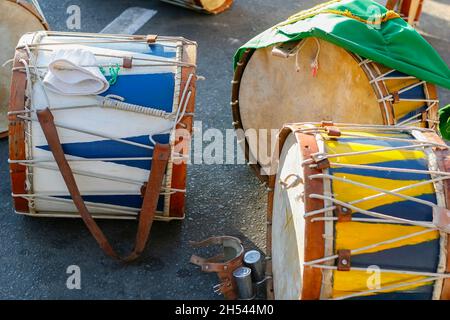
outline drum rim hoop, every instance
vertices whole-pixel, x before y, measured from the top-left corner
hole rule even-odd
[[[25,9],[30,13],[36,18],[37,18],[44,28],[46,31],[50,30],[49,26],[47,22],[36,9],[32,4],[21,1],[13,0],[6,0],[9,2],[16,4]]]
[[[269,282],[267,286],[267,294],[269,299],[274,300],[272,264],[272,228],[273,214],[274,194],[277,172],[268,177],[268,187],[269,191],[268,198],[266,239],[266,249],[271,258],[266,262],[266,274],[269,275]],[[277,143],[276,148],[280,154],[289,135],[293,134],[298,144],[300,154],[304,155],[305,150],[302,149],[306,139],[311,140],[307,152],[313,153],[319,150],[318,142],[316,136],[298,132],[299,124],[292,124],[290,125],[285,125],[281,131]],[[310,260],[310,258],[306,258],[306,254],[317,254],[317,258],[323,257],[325,249],[325,240],[322,236],[325,231],[325,222],[315,222],[312,226],[312,217],[305,220],[305,238],[312,238],[319,250],[313,249],[309,249],[312,241],[305,240],[305,259]],[[312,300],[316,300],[320,299],[322,283],[322,270],[309,267],[305,267],[302,277],[302,284],[301,295],[302,299]],[[323,202],[322,200],[312,199],[307,196],[307,189],[311,190],[321,190],[322,195],[324,191],[323,181],[319,179],[314,179],[309,182],[309,188],[305,188],[305,193],[304,200],[305,208],[312,207]],[[305,177],[309,175],[307,171],[315,171],[306,166],[303,169]],[[276,163],[274,158],[271,163]],[[317,227],[312,230],[311,226]]]

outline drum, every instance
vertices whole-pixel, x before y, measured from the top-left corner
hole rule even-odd
[[[397,11],[409,24],[413,25],[419,22],[421,16],[423,5],[423,0],[388,0],[386,6],[388,9]]]
[[[0,40],[3,45],[0,51],[0,65],[14,57],[14,49],[20,38],[24,33],[33,31],[48,30],[48,25],[38,6],[36,0],[29,4],[25,1],[2,0],[0,3]],[[0,137],[6,137],[8,128],[7,117],[7,113],[9,98],[11,74],[10,68],[0,68]]]
[[[437,112],[439,103],[435,86],[408,75],[363,58],[331,43],[317,38],[306,38],[300,42],[287,43],[256,50],[248,49],[239,62],[235,71],[232,93],[232,110],[235,129],[245,131],[246,157],[261,179],[266,180],[265,176],[270,160],[271,151],[274,147],[276,132],[272,134],[271,130],[280,128],[286,123],[309,121],[329,121],[355,123],[397,125],[414,123],[422,127],[435,128],[438,119]]]
[[[179,37],[147,36],[123,36],[54,32],[38,32],[24,35],[16,49],[12,82],[12,97],[9,114],[10,128],[10,168],[15,209],[17,213],[35,216],[66,217],[79,217],[36,116],[36,111],[49,107],[53,115],[63,150],[73,172],[81,194],[91,214],[96,218],[115,219],[135,219],[141,208],[152,161],[153,150],[156,143],[170,144],[173,152],[167,167],[158,205],[158,220],[183,219],[186,188],[187,143],[192,129],[195,102],[196,76],[196,43]],[[61,95],[44,87],[42,78],[46,73],[54,52],[60,49],[82,49],[94,53],[97,63],[88,67],[102,68],[111,84],[107,91],[98,95]]]
[[[444,142],[430,129],[408,127],[398,128],[390,126],[304,123],[286,126],[281,132],[277,146],[279,157],[273,166],[278,168],[270,178],[267,243],[267,274],[273,278],[268,285],[269,298],[282,299],[450,299],[450,245],[447,241],[450,225],[449,204],[450,153]]]
[[[161,0],[161,1],[194,10],[201,12],[212,14],[216,14],[221,13],[230,8],[233,4],[233,0]]]

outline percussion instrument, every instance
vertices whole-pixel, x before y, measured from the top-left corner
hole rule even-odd
[[[245,131],[246,157],[251,165],[262,180],[266,180],[265,173],[274,145],[274,140],[270,130],[280,128],[286,123],[305,121],[328,121],[356,123],[395,125],[416,124],[423,127],[435,128],[437,121],[438,100],[436,86],[364,58],[326,41],[311,37],[298,42],[289,42],[255,50],[247,49],[237,65],[234,76],[231,102],[235,129]],[[249,130],[256,133],[247,135]]]
[[[183,219],[186,187],[186,158],[189,152],[185,146],[192,128],[195,103],[196,73],[196,43],[180,37],[146,36],[136,36],[54,32],[37,32],[23,35],[16,49],[12,81],[12,98],[9,113],[10,165],[14,205],[17,213],[38,217],[80,217],[53,157],[50,144],[38,121],[36,114],[48,107],[53,115],[55,124],[65,156],[74,174],[78,188],[87,207],[94,218],[115,219],[136,219],[143,204],[143,195],[149,187],[146,183],[152,166],[154,147],[157,143],[170,144],[172,151],[166,170],[157,208],[157,220]],[[86,49],[95,55],[98,64],[90,67],[104,68],[108,81],[113,79],[111,69],[119,68],[118,75],[107,91],[99,95],[70,96],[56,93],[47,89],[43,84],[42,78],[46,73],[54,52],[61,49]]]
[[[421,16],[423,5],[424,0],[388,0],[385,8],[392,10],[396,10],[409,24],[413,25],[419,22]]]
[[[48,30],[48,25],[36,1],[31,2],[7,0],[2,0],[0,3],[0,40],[2,44],[2,50],[0,50],[0,64],[2,64],[14,56],[14,49],[21,36],[27,32],[43,30]],[[9,101],[10,81],[11,75],[10,68],[0,68],[0,137],[6,137],[8,128],[7,117],[7,110]]]
[[[221,13],[231,7],[233,3],[233,0],[161,0],[161,1],[190,9],[201,12],[212,14],[216,14]]]
[[[335,124],[325,123],[303,123],[286,125],[280,133],[276,149],[279,157],[274,157],[272,174],[269,179],[267,250],[268,259],[266,274],[272,279],[268,284],[269,298],[285,299],[450,299],[450,245],[447,240],[450,229],[450,171],[450,152],[445,144],[432,129],[412,127],[397,127],[377,125]]]

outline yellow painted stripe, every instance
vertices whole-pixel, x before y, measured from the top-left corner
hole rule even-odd
[[[368,197],[374,195],[379,194],[380,192],[335,180],[332,183],[332,190],[335,198],[341,201],[348,202]],[[334,176],[344,178],[361,183],[381,188],[387,190],[393,190],[401,187],[405,187],[420,182],[415,180],[394,180],[349,174],[345,173],[335,173]],[[385,195],[369,200],[355,204],[356,207],[366,210],[395,202],[404,201],[403,199],[392,195]],[[435,192],[434,187],[431,183],[429,184],[419,186],[399,192],[401,194],[416,197],[425,194],[432,194]]]
[[[373,284],[374,276],[373,272],[355,271],[353,270],[348,272],[338,271],[333,271],[334,279],[334,284],[332,296],[334,298],[346,295],[362,292],[370,289],[374,289]],[[406,282],[411,282],[425,279],[425,277],[413,275],[409,275],[389,273],[380,273],[380,286],[383,287],[399,284]],[[408,285],[398,289],[383,290],[378,293],[386,293],[390,292],[412,290],[423,286],[432,284],[432,282],[426,282],[413,285]],[[368,296],[374,294],[366,294]]]
[[[394,107],[394,111],[396,119],[399,119],[403,117],[407,114],[425,105],[425,102],[409,102],[401,101],[398,103],[393,105]],[[394,79],[392,80],[386,80],[385,82],[389,92],[397,92],[403,89],[419,82],[421,80],[415,79]]]
[[[347,249],[352,250],[388,240],[404,236],[426,230],[426,228],[415,226],[409,226],[392,224],[376,223],[378,224],[355,222],[336,223],[336,232],[335,241],[336,250]],[[424,234],[393,243],[380,246],[357,253],[358,254],[374,253],[379,251],[401,247],[409,245],[413,245],[438,239],[440,235],[438,231],[433,231]]]
[[[395,161],[408,160],[425,159],[426,155],[423,151],[408,149],[404,150],[397,150],[357,155],[339,157],[330,159],[334,162],[346,164],[368,164]],[[327,141],[327,152],[330,154],[337,154],[353,152],[368,151],[380,150],[387,147],[352,143],[345,143],[337,141]]]

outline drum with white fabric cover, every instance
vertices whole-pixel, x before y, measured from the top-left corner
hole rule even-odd
[[[212,14],[217,14],[222,12],[230,8],[233,4],[233,0],[161,0],[161,1],[190,9],[201,12]]]
[[[414,124],[423,127],[435,128],[437,123],[438,100],[436,86],[359,56],[324,40],[310,37],[298,42],[291,42],[260,49],[247,49],[237,65],[234,76],[231,103],[235,129],[255,130],[258,138],[250,139],[253,135],[245,136],[246,148],[246,157],[259,177],[264,180],[275,141],[270,130],[278,130],[286,123],[312,121],[329,121],[353,123],[394,125]]]
[[[167,167],[158,205],[156,220],[183,219],[186,185],[186,159],[189,155],[185,146],[189,140],[192,129],[195,101],[196,79],[196,43],[180,37],[111,35],[55,32],[38,32],[27,34],[22,37],[16,49],[12,82],[12,96],[9,113],[10,148],[10,168],[15,209],[17,213],[35,216],[64,217],[80,217],[55,162],[45,136],[36,118],[36,111],[48,107],[54,115],[54,119],[65,155],[75,176],[81,194],[90,212],[95,218],[116,219],[134,219],[139,215],[152,162],[152,154],[156,143],[171,144],[172,154]],[[107,91],[98,95],[70,96],[56,93],[44,87],[42,79],[46,73],[54,52],[60,49],[81,49],[94,53],[97,63],[96,67],[102,67],[108,80],[112,80],[111,70],[118,68],[118,74]]]
[[[280,134],[276,149],[279,155],[273,162],[277,168],[269,179],[267,250],[268,297],[283,300],[304,299],[450,299],[450,245],[447,240],[450,229],[450,170],[450,152],[445,144],[433,130],[421,128],[319,123],[287,124]]]
[[[48,30],[48,25],[36,1],[29,2],[25,1],[2,0],[0,3],[0,41],[2,44],[2,48],[0,51],[0,64],[2,64],[14,56],[15,47],[22,35],[28,32],[44,30]],[[7,114],[9,99],[11,73],[10,67],[0,68],[0,137],[6,137],[8,128]]]

